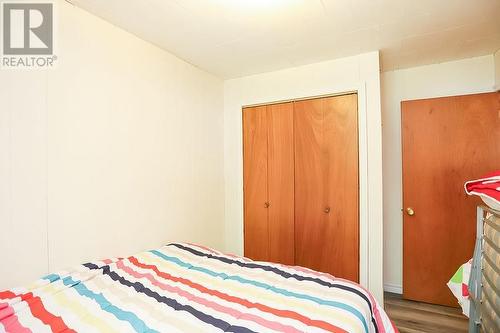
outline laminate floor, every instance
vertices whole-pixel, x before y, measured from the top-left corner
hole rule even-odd
[[[390,293],[385,293],[384,297],[385,303],[385,309],[389,317],[394,323],[401,333],[415,333],[419,332],[446,333],[459,333],[468,331],[468,318],[461,313],[461,309],[406,300],[402,299],[401,295]]]

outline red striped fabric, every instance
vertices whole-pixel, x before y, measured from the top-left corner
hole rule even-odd
[[[35,296],[30,292],[21,296],[21,299],[27,303],[33,316],[41,320],[45,324],[49,326],[54,333],[66,332],[69,333],[77,333],[68,327],[60,317],[54,315],[48,311],[46,309],[42,301],[39,297]]]
[[[285,317],[299,321],[307,325],[312,326],[326,330],[330,332],[347,333],[347,331],[324,321],[311,319],[292,311],[275,309],[265,305],[253,302],[210,289],[184,278],[176,277],[161,271],[154,265],[141,263],[136,257],[129,257],[128,260],[139,268],[152,270],[159,276],[165,279],[184,284],[199,291],[225,300],[229,302],[240,304],[248,308],[256,308],[262,311],[281,317]]]
[[[2,308],[0,305],[0,319],[0,325],[4,326],[4,331],[10,333],[10,332],[14,333],[31,333],[32,331],[24,326],[20,323],[16,314],[14,310],[10,305],[6,304],[6,307]],[[1,306],[4,303],[0,303]]]
[[[0,299],[12,299],[16,297],[18,297],[18,295],[10,291],[4,291],[0,292]]]

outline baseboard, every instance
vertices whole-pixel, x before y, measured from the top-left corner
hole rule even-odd
[[[383,287],[384,287],[384,291],[398,294],[402,294],[402,286],[400,285],[389,283],[385,283]]]

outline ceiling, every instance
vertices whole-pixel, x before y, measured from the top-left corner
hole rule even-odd
[[[157,45],[196,66],[223,78],[233,78],[337,58],[375,50],[381,50],[381,67],[385,71],[494,53],[500,46],[500,0],[105,0],[69,0],[74,4],[140,37]]]

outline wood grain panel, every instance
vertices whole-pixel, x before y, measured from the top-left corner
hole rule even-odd
[[[243,168],[244,176],[244,255],[255,260],[268,260],[269,256],[269,248],[268,209],[264,206],[268,199],[268,192],[267,187],[268,181],[267,118],[267,106],[243,108],[243,144],[244,164]]]
[[[300,101],[294,103],[295,159],[295,252],[296,264],[355,281],[359,281],[359,249],[358,186],[358,146],[357,123],[357,95],[347,95]]]
[[[481,200],[465,195],[463,185],[466,180],[474,179],[499,168],[500,161],[500,93],[470,95],[419,100],[402,102],[403,198],[403,208],[412,207],[416,213],[412,217],[403,212],[403,293],[405,298],[437,304],[457,306],[456,301],[445,284],[461,264],[470,259],[473,253],[475,233],[475,207]]]
[[[293,103],[285,103],[281,104],[275,104],[267,106],[268,132],[268,171],[269,217],[269,261],[274,262],[291,265],[295,264],[294,255],[294,152],[293,129]]]
[[[325,206],[330,208],[330,213],[326,214],[326,223],[328,228],[327,235],[331,235],[331,240],[325,238],[325,249],[327,253],[331,253],[334,260],[328,260],[321,263],[335,276],[342,277],[359,283],[359,199],[358,164],[357,95],[351,94],[328,98],[324,100],[324,126],[325,168],[327,168],[325,183],[329,185],[325,188]]]
[[[323,251],[323,243],[326,230],[323,197],[325,190],[322,146],[323,142],[323,100],[317,99],[294,102],[295,163],[295,261],[298,265],[321,271],[323,261],[328,260],[329,254]]]

